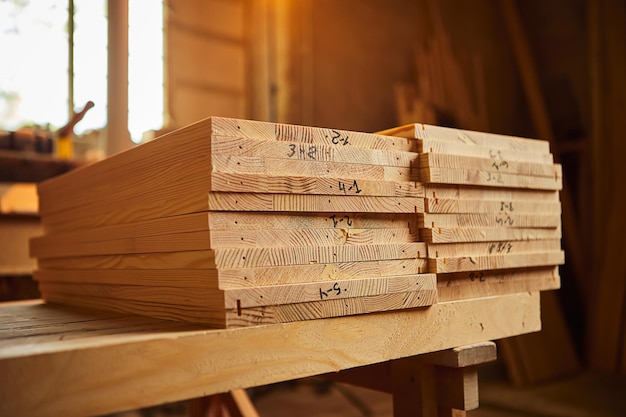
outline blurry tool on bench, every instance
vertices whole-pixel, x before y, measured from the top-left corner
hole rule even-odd
[[[67,124],[58,130],[57,135],[57,156],[62,159],[68,159],[72,158],[74,153],[73,144],[73,130],[75,125],[82,120],[87,111],[95,106],[92,101],[88,101],[82,110],[78,113],[74,113]]]

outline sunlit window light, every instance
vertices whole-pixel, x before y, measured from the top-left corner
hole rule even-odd
[[[29,1],[0,1],[0,54],[2,61],[0,68],[0,129],[14,130],[26,124],[50,125],[54,130],[67,122],[68,114],[68,37],[66,29],[68,18],[67,1],[47,0]]]
[[[89,130],[104,128],[107,122],[107,25],[105,0],[74,0],[74,98],[73,109],[80,110],[89,101],[93,101],[95,105],[85,116],[83,120],[75,126],[75,132],[79,134]]]
[[[163,26],[163,5],[162,1],[146,0],[129,0],[129,103],[128,126],[131,138],[136,143],[141,142],[145,132],[163,127],[164,113]]]

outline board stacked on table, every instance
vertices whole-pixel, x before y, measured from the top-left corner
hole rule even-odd
[[[418,215],[421,239],[428,244],[429,271],[438,274],[439,300],[454,300],[497,295],[515,292],[556,289],[561,285],[557,266],[564,262],[564,254],[561,248],[561,208],[558,190],[562,189],[562,170],[560,165],[554,163],[547,141],[484,133],[420,124],[413,124],[379,133],[416,139],[419,154],[419,179],[425,187],[425,212]]]
[[[38,192],[45,235],[31,241],[31,254],[38,258],[37,278],[43,295],[49,301],[95,307],[224,327],[281,322],[426,306],[436,302],[436,277],[426,271],[426,244],[419,242],[416,213],[424,210],[423,188],[415,179],[415,141],[365,133],[213,117],[197,123],[120,154],[40,184]]]

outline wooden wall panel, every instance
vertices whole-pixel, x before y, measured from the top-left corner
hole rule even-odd
[[[245,25],[246,2],[242,0],[190,0],[178,2],[168,1],[166,15],[166,76],[167,80],[166,93],[168,109],[167,129],[178,128],[209,116],[247,117],[248,73],[247,68],[249,51],[247,45],[247,35]]]

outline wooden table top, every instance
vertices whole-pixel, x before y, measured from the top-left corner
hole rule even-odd
[[[539,293],[522,293],[505,296],[441,303],[427,308],[234,329],[209,329],[194,325],[121,314],[78,309],[35,301],[0,304],[0,416],[70,416],[102,414],[148,406],[337,371],[540,330]]]

